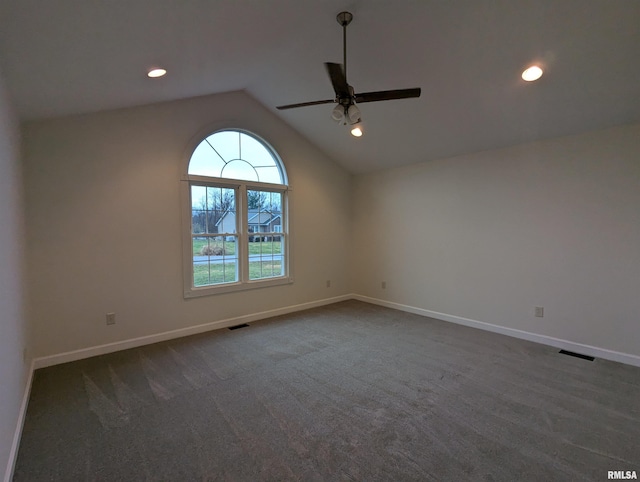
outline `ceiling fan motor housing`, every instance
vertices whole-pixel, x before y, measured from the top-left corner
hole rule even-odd
[[[350,12],[344,11],[338,14],[336,18],[339,24],[344,27],[350,24],[353,19],[353,15]]]

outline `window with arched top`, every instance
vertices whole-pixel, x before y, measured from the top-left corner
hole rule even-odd
[[[289,260],[288,211],[288,189],[286,171],[276,151],[262,139],[250,132],[234,129],[225,129],[210,134],[197,145],[190,156],[183,194],[185,209],[184,237],[185,297],[190,297],[287,283],[291,282]]]

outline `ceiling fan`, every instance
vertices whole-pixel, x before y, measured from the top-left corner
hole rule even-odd
[[[356,105],[358,103],[372,102],[410,98],[416,98],[420,96],[421,88],[416,88],[359,93],[355,93],[354,89],[347,81],[347,60],[346,29],[353,19],[351,12],[343,11],[337,15],[336,19],[343,28],[343,49],[344,53],[343,64],[326,62],[325,66],[335,92],[335,99],[330,99],[276,106],[280,110],[332,103],[337,104],[332,113],[332,119],[345,124],[355,125],[361,122],[360,111]],[[362,135],[362,130],[352,131],[355,136]]]

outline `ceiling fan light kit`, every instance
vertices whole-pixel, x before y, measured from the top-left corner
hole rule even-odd
[[[147,74],[148,78],[158,78],[163,76],[167,73],[166,69],[160,68],[154,68],[150,70],[149,70]]]
[[[344,125],[353,125],[361,121],[361,113],[359,109],[355,104],[350,106],[345,106],[341,104],[337,104],[334,108],[331,115],[332,119]]]
[[[345,116],[344,107],[339,104],[334,107],[334,108],[331,115],[332,119],[336,121],[336,122],[340,122],[344,120]]]
[[[530,82],[534,81],[538,79],[542,76],[543,72],[542,68],[537,65],[533,65],[528,68],[524,70],[521,76],[524,81]]]
[[[350,122],[349,123],[353,125],[361,121],[361,113],[358,107],[354,104],[345,109]]]
[[[331,114],[332,119],[345,125],[355,126],[351,130],[351,134],[356,137],[362,136],[363,132],[361,126],[361,112],[355,103],[376,102],[381,101],[420,97],[421,89],[417,88],[381,91],[356,94],[353,87],[347,83],[347,53],[346,28],[354,18],[350,12],[343,11],[338,14],[336,18],[338,22],[343,28],[343,64],[325,62],[325,67],[330,78],[335,94],[335,98],[331,99],[284,105],[276,107],[280,110],[332,103],[337,103]]]

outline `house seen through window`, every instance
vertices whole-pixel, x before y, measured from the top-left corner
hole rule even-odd
[[[248,132],[237,130],[222,130],[209,135],[194,150],[189,162],[187,174],[190,222],[185,271],[185,296],[193,296],[289,282],[287,211],[288,190],[285,169],[275,151],[262,140]]]

